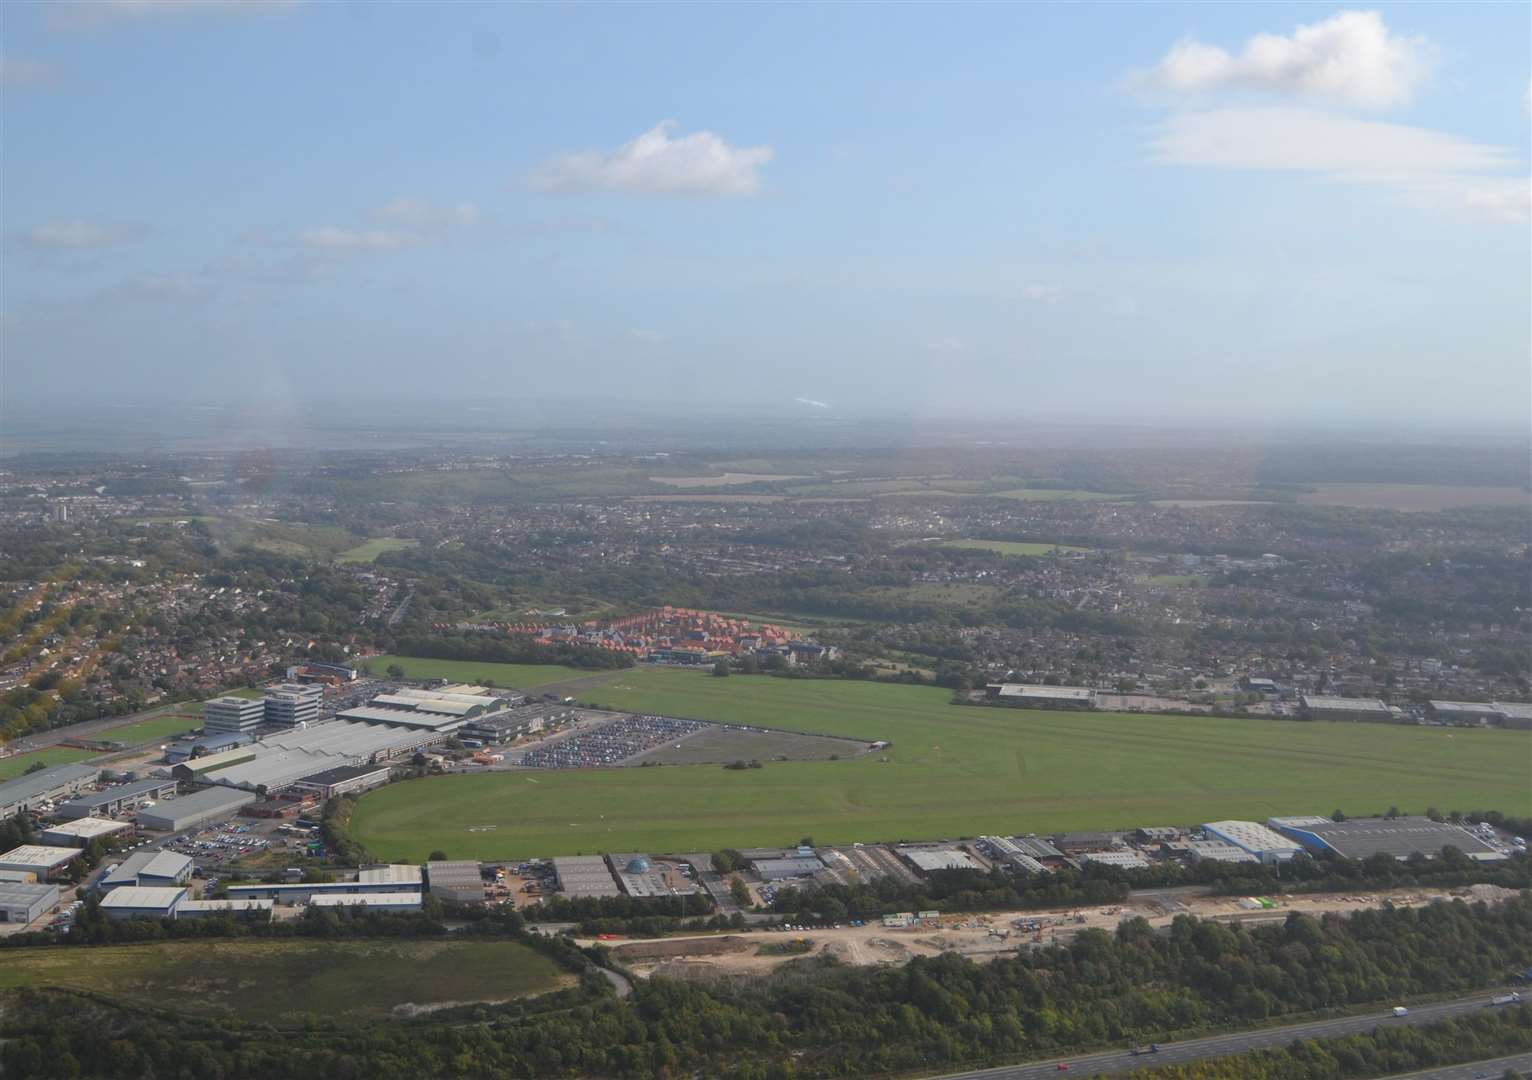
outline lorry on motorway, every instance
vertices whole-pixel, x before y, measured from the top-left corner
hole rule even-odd
[[[1135,1046],[1131,1052],[1132,1056],[1141,1056],[1159,1053],[1160,1048],[1156,1042],[1150,1044]]]
[[[1392,1010],[1392,1015],[1395,1017],[1402,1017],[1407,1016],[1409,1011],[1406,1007],[1400,1006],[1395,1006]]]
[[[1505,994],[1497,995],[1491,999],[1491,1005],[1496,1006],[1506,1005],[1519,1003],[1522,999],[1520,993],[1515,992]]]

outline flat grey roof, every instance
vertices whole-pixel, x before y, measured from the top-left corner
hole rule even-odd
[[[430,861],[425,867],[430,885],[434,888],[439,886],[449,888],[482,888],[484,883],[479,862],[466,860]]]
[[[250,792],[232,788],[216,786],[158,804],[153,808],[152,816],[177,819],[190,814],[234,808],[254,800],[254,795]]]
[[[1317,836],[1344,856],[1359,859],[1381,853],[1402,857],[1418,852],[1429,855],[1439,854],[1443,847],[1451,845],[1470,855],[1498,854],[1494,849],[1459,825],[1435,822],[1423,817],[1403,817],[1394,819],[1358,819],[1305,826],[1304,830]]]
[[[176,781],[172,779],[151,778],[110,787],[98,792],[90,792],[75,797],[60,806],[85,807],[93,807],[102,805],[124,798],[131,798],[176,786]]]
[[[101,771],[98,766],[89,765],[68,764],[53,767],[28,774],[0,783],[0,804],[26,800],[68,783],[98,777]]]
[[[101,908],[142,910],[168,910],[187,894],[185,887],[150,887],[124,886],[109,893],[101,901]]]
[[[40,899],[48,898],[56,899],[60,893],[57,886],[49,884],[13,883],[0,882],[0,907],[30,907]]]
[[[1301,704],[1308,708],[1367,712],[1385,714],[1392,712],[1380,699],[1314,695],[1301,695]]]

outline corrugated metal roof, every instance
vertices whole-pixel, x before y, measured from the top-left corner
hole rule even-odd
[[[365,906],[406,906],[419,907],[422,902],[421,894],[414,892],[397,892],[393,893],[344,894],[337,893],[314,895],[310,900],[310,905],[323,907],[360,905]]]
[[[81,852],[80,848],[39,845],[22,845],[0,855],[0,864],[30,868],[52,868],[63,864],[79,856]]]
[[[164,887],[125,886],[113,890],[100,901],[103,909],[169,910],[188,894],[186,888]]]

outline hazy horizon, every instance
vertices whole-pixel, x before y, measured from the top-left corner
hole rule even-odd
[[[59,414],[141,407],[154,416],[225,404],[232,416],[309,427],[312,401],[584,410],[591,415],[734,415],[937,423],[964,417],[1035,422],[1445,431],[1520,436],[1532,429],[1532,187],[1528,178],[1532,8],[1525,5],[1150,5],[969,7],[429,6],[92,1],[8,6],[4,47],[0,422],[11,434]]]

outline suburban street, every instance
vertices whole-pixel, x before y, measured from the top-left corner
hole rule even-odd
[[[1126,1072],[1151,1065],[1167,1065],[1238,1054],[1269,1047],[1286,1045],[1296,1039],[1330,1037],[1368,1031],[1380,1025],[1420,1025],[1492,1007],[1488,1004],[1495,991],[1487,990],[1456,1000],[1412,1007],[1406,1017],[1394,1017],[1390,1011],[1217,1036],[1175,1043],[1162,1043],[1158,1054],[1134,1057],[1127,1049],[1067,1058],[942,1075],[941,1080],[1041,1080],[1066,1071],[1072,1076],[1095,1076]],[[1410,1076],[1450,1078],[1472,1077],[1489,1066],[1483,1065],[1454,1067],[1468,1072],[1430,1071]],[[1067,1063],[1067,1070],[1060,1070],[1060,1063]]]

